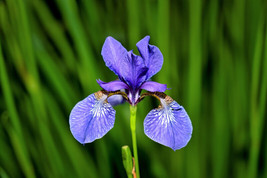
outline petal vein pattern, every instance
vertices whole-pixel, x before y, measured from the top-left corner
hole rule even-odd
[[[173,101],[169,104],[163,103],[161,107],[153,110],[149,112],[145,119],[144,123],[144,127],[145,133],[149,138],[159,143],[169,147],[175,150],[180,149],[185,146],[186,146],[191,137],[192,131],[192,125],[189,117],[183,107],[179,105],[176,101]]]
[[[110,104],[106,102],[107,95],[105,95],[100,91],[90,95],[83,100],[77,103],[71,112],[70,117],[70,129],[72,133],[76,140],[83,144],[92,142],[97,139],[102,138],[109,130],[113,128],[115,120],[115,114],[116,112]]]

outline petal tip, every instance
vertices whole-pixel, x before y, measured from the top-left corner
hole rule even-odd
[[[145,39],[148,43],[150,39],[150,37],[151,36],[147,35],[143,38],[144,41]]]
[[[127,56],[127,50],[123,47],[121,43],[112,37],[110,36],[108,36],[105,41],[102,48],[101,53],[107,67],[111,70],[117,75],[120,75],[120,63],[124,61],[126,56]]]

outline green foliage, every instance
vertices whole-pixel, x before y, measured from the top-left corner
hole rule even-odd
[[[127,48],[136,50],[135,44],[146,35],[151,35],[151,44],[158,45],[164,56],[164,64],[162,69],[153,79],[158,82],[166,83],[170,89],[166,92],[187,110],[194,127],[192,138],[187,147],[175,152],[150,140],[143,132],[143,121],[147,113],[158,104],[154,99],[146,99],[138,104],[137,123],[136,127],[141,177],[191,177],[189,178],[212,177],[220,178],[229,177],[244,178],[267,177],[267,119],[266,103],[267,97],[267,2],[258,0],[209,1],[193,0],[186,1],[154,0],[128,0],[124,2],[112,1],[83,0],[79,1],[69,0],[46,1],[36,0],[0,0],[0,149],[0,177],[115,177],[126,177],[121,156],[121,145],[131,145],[129,113],[128,105],[116,106],[116,123],[113,129],[102,139],[83,146],[74,139],[70,132],[68,122],[69,113],[75,104],[90,94],[100,89],[95,80],[100,78],[104,81],[110,81],[116,78],[103,62],[100,51],[106,37],[110,35],[122,42]]]
[[[133,157],[131,153],[131,151],[129,147],[130,146],[124,145],[126,146],[122,146],[122,159],[125,170],[128,178],[132,178],[133,176]]]

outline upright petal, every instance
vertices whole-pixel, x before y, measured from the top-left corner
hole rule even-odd
[[[189,117],[186,112],[184,108],[175,101],[171,99],[167,95],[167,99],[160,99],[162,104],[159,108],[151,110],[146,117],[144,121],[144,126],[145,134],[151,139],[161,144],[169,147],[173,149],[174,151],[181,148],[185,147],[191,138],[192,130],[193,130],[191,122]]]
[[[161,52],[158,47],[154,46],[149,44],[150,37],[148,36],[146,36],[136,44],[137,47],[141,56],[144,60],[146,67],[148,67],[147,78],[148,79],[149,79],[154,75],[161,70],[163,63],[163,56]]]
[[[115,120],[115,111],[110,104],[106,102],[107,95],[106,95],[101,91],[99,91],[90,95],[86,98],[75,105],[71,112],[69,120],[70,125],[70,129],[72,133],[76,140],[83,144],[92,142],[97,139],[102,138],[109,130],[113,128]]]
[[[123,89],[129,89],[128,85],[123,82],[119,80],[112,81],[107,83],[100,80],[97,80],[97,82],[100,86],[101,87],[105,90],[108,91],[115,91]]]
[[[147,81],[141,85],[140,89],[144,89],[151,92],[165,92],[167,90],[167,86],[168,85],[159,83],[152,81]]]
[[[102,48],[101,55],[102,55],[104,60],[107,67],[120,77],[120,74],[121,62],[126,60],[127,56],[127,51],[121,44],[121,43],[116,40],[112,37],[108,36],[110,37],[107,37]]]
[[[122,70],[121,71],[121,75],[128,85],[133,89],[137,89],[146,79],[146,75],[148,68],[146,67],[145,66],[143,61],[141,57],[134,54],[132,53],[134,52],[130,51],[128,53],[127,60],[121,63]]]

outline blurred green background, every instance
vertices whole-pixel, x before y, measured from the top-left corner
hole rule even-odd
[[[105,0],[60,0],[52,1],[30,0],[0,0],[0,173],[0,177],[87,177],[91,178],[126,177],[121,159],[121,145],[131,145],[129,118],[129,107],[127,103],[116,107],[116,120],[114,128],[103,138],[90,144],[81,145],[73,137],[69,129],[68,118],[73,106],[88,95],[101,89],[96,82],[96,78],[107,82],[116,79],[115,75],[106,67],[100,53],[106,36],[111,36],[120,41],[128,50],[133,49],[137,53],[135,44],[146,35],[151,35],[151,44],[158,46],[164,55],[164,64],[162,70],[152,80],[166,84],[172,89],[165,92],[186,108],[194,127],[192,138],[187,147],[175,152],[168,148],[154,142],[144,135],[143,121],[147,113],[159,103],[150,97],[138,104],[137,127],[137,136],[141,177],[164,178],[204,178],[208,177],[223,178],[227,177],[244,178],[267,177],[267,103],[267,0],[177,0],[129,0],[125,1]]]

